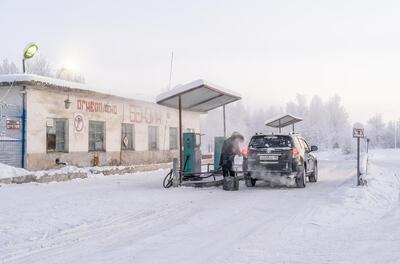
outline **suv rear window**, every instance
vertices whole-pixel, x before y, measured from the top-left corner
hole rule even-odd
[[[287,136],[272,135],[269,135],[265,136],[257,136],[252,138],[249,144],[250,147],[259,148],[281,148],[292,147],[292,143],[291,138]]]

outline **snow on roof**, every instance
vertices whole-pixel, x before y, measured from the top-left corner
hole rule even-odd
[[[285,115],[278,117],[273,118],[266,121],[264,125],[277,128],[281,127],[280,128],[302,121],[303,119],[299,117],[297,117],[291,114],[285,114]]]
[[[61,87],[73,88],[85,90],[90,90],[90,88],[85,84],[69,81],[58,79],[42,76],[34,74],[7,74],[3,75],[0,75],[0,84],[4,83],[8,83],[10,84],[14,82],[19,83],[17,82],[26,83],[24,82],[31,83],[40,83],[46,85]]]
[[[199,79],[184,85],[177,86],[169,91],[163,93],[157,96],[156,100],[158,104],[164,105],[169,107],[178,108],[179,97],[181,96],[182,108],[189,111],[206,112],[223,105],[228,104],[241,99],[241,95],[237,93],[217,85],[211,83],[203,79]]]
[[[145,95],[142,93],[136,93],[131,97],[127,97],[120,94],[111,94],[101,89],[96,89],[86,84],[69,81],[48,77],[38,75],[34,74],[9,74],[1,75],[0,73],[0,85],[10,85],[15,82],[18,86],[18,83],[22,84],[31,85],[39,85],[59,87],[66,88],[82,90],[86,91],[90,91],[124,98],[129,99],[139,100],[149,102],[155,102],[154,97],[149,95]]]

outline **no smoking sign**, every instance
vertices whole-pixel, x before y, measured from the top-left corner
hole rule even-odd
[[[75,132],[82,132],[84,128],[84,122],[82,114],[75,114],[74,119],[74,124]]]
[[[353,128],[353,137],[356,138],[364,138],[364,129],[362,128]]]

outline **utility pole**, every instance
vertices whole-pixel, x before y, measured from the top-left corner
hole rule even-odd
[[[394,142],[395,140],[394,144],[394,148],[397,149],[397,121],[395,118],[394,125]]]
[[[169,84],[168,88],[170,91],[171,87],[172,76],[173,66],[173,62],[174,54],[172,51],[171,55],[170,68]]]
[[[223,106],[223,132],[225,139],[227,135],[226,132],[226,116],[225,103]]]
[[[179,181],[180,185],[182,183],[183,173],[183,150],[182,125],[182,103],[181,96],[180,94],[178,99],[179,117],[179,170],[180,172],[179,177]]]
[[[368,137],[366,140],[366,158],[367,158],[365,170],[365,174],[368,175],[368,168],[369,158],[368,154],[369,150],[369,144],[370,140]]]

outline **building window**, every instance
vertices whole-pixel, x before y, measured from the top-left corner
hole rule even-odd
[[[123,150],[134,150],[134,128],[133,124],[122,124],[121,144]]]
[[[178,129],[174,127],[170,127],[172,128],[169,128],[169,142],[170,148],[171,150],[178,149]]]
[[[149,150],[158,150],[158,127],[156,126],[149,126],[148,129],[148,138]]]
[[[90,121],[89,122],[89,151],[104,151],[105,149],[105,126],[104,122]]]
[[[68,150],[67,145],[68,147],[67,140],[67,120],[65,119],[51,119],[47,121],[47,141],[47,151],[50,152],[67,152]]]

